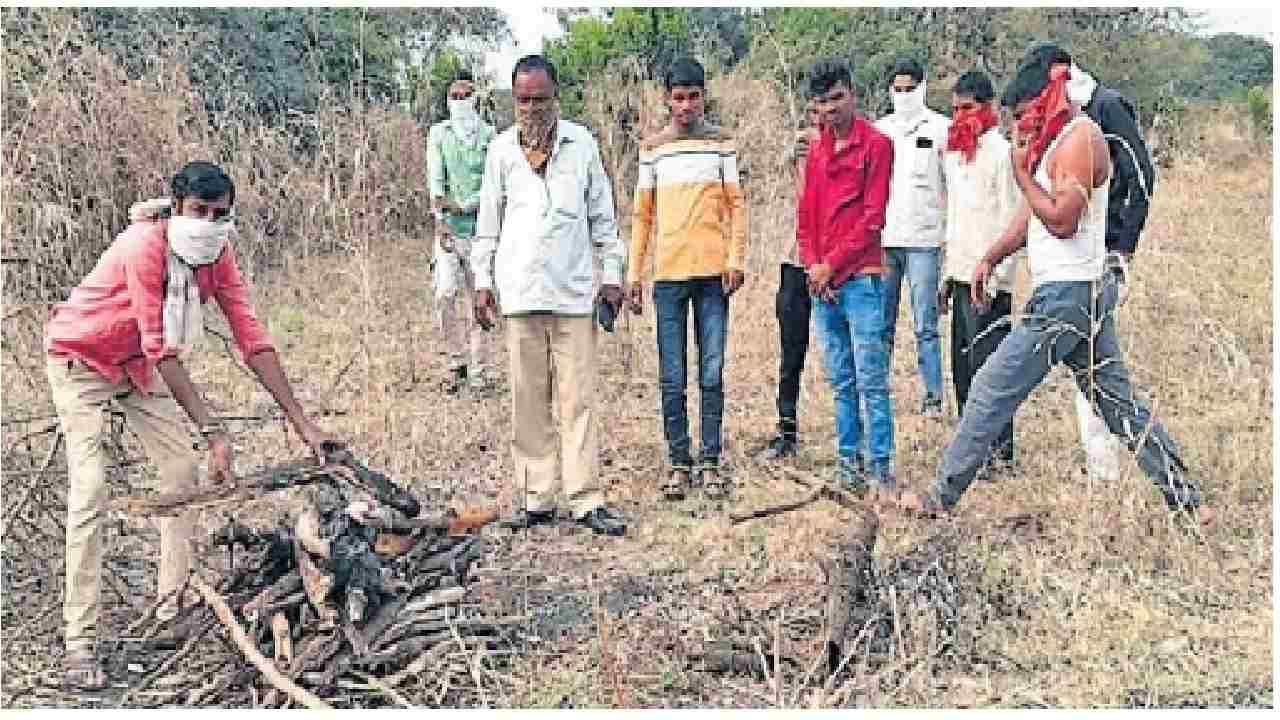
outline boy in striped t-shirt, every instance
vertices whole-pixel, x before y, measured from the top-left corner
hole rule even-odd
[[[659,133],[641,143],[639,176],[634,201],[628,268],[628,299],[633,313],[641,313],[643,277],[650,253],[654,256],[653,273],[663,417],[671,470],[661,489],[667,499],[682,499],[694,471],[686,405],[687,318],[691,306],[698,354],[701,409],[701,454],[697,479],[710,497],[722,497],[725,487],[719,473],[723,403],[723,372],[729,297],[742,286],[747,224],[744,198],[739,185],[736,151],[732,139],[720,129],[704,122],[705,73],[699,62],[686,58],[674,62],[664,79],[671,120]]]

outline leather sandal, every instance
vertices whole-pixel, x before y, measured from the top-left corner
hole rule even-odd
[[[929,493],[922,493],[910,491],[904,491],[897,497],[897,507],[909,516],[924,519],[939,519],[950,515],[950,510]]]
[[[722,477],[718,469],[713,467],[705,467],[700,472],[701,482],[705,495],[711,499],[723,499],[727,494],[727,484]]]
[[[96,691],[105,689],[108,684],[106,673],[92,652],[74,652],[67,655],[64,661],[64,684],[69,687],[81,690]]]
[[[686,496],[687,490],[690,480],[689,472],[683,469],[674,469],[663,484],[661,489],[664,499],[671,501],[676,501],[683,500]]]

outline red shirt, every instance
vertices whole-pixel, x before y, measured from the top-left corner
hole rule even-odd
[[[93,269],[72,292],[68,300],[53,307],[45,331],[45,348],[50,357],[80,360],[112,383],[121,383],[127,376],[140,391],[149,392],[159,360],[176,355],[164,346],[162,314],[167,267],[167,221],[133,223],[114,240]],[[243,359],[274,347],[265,329],[258,320],[230,244],[213,264],[197,267],[194,273],[202,304],[213,296],[225,315]]]
[[[883,264],[880,238],[885,222],[885,210],[889,194],[893,160],[893,142],[861,117],[854,116],[845,148],[836,153],[834,132],[824,132],[815,147],[810,151],[805,171],[804,189],[797,209],[797,236],[801,261],[807,269],[823,262],[832,268],[831,287],[837,287],[856,274],[882,272]]]

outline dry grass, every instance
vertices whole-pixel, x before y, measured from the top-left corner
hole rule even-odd
[[[1009,479],[975,486],[947,531],[956,541],[954,582],[968,602],[959,620],[972,626],[946,649],[918,617],[930,608],[903,596],[896,625],[903,635],[886,658],[853,657],[849,673],[826,688],[800,683],[817,653],[818,565],[851,516],[828,503],[733,528],[726,513],[802,493],[786,472],[825,477],[833,466],[831,401],[814,352],[801,390],[803,454],[781,472],[749,459],[772,433],[778,349],[773,307],[778,259],[791,232],[791,187],[781,144],[791,123],[775,91],[748,71],[714,81],[723,124],[736,129],[748,181],[752,226],[749,285],[733,301],[726,384],[725,459],[737,489],[728,508],[693,499],[675,506],[661,502],[655,484],[664,467],[652,312],[626,321],[618,336],[601,336],[601,473],[611,499],[634,523],[626,539],[600,539],[566,527],[513,537],[499,531],[479,595],[524,606],[535,618],[523,658],[493,671],[505,679],[482,696],[488,704],[524,706],[860,706],[1272,704],[1271,157],[1223,162],[1211,154],[1181,157],[1163,178],[1139,256],[1133,293],[1119,317],[1133,375],[1179,442],[1225,521],[1200,541],[1171,523],[1149,483],[1130,460],[1116,486],[1091,486],[1083,474],[1069,381],[1057,371],[1018,413],[1019,472]],[[323,420],[369,461],[435,502],[513,504],[507,397],[445,396],[438,386],[445,364],[430,318],[427,229],[416,206],[397,205],[417,188],[421,139],[373,109],[322,117],[325,150],[309,165],[293,165],[266,127],[242,134],[238,151],[210,150],[245,180],[241,203],[250,242],[287,245],[257,280],[255,297],[306,407],[336,413]],[[55,473],[4,532],[4,706],[83,702],[35,690],[34,674],[55,666],[60,642],[60,510],[66,479]],[[41,367],[42,303],[14,304],[13,298],[52,300],[66,283],[8,274],[3,325],[5,513],[32,477],[18,474],[43,461],[51,436],[20,437],[45,426],[51,409]],[[64,136],[68,114],[52,110],[22,145],[42,160],[15,167],[7,126],[3,222],[6,256],[43,226],[24,224],[18,209],[89,188],[114,151],[92,143],[70,150],[84,136]],[[241,471],[302,453],[264,394],[211,337],[191,368],[204,394],[221,413],[265,418],[232,423]],[[955,419],[921,419],[913,344],[903,336],[893,370],[899,477],[913,487],[929,482]],[[733,628],[758,641],[761,654],[799,656],[803,666],[761,679],[710,677],[687,662],[692,648]],[[156,534],[132,527],[108,533],[108,554],[133,597],[105,599],[107,632],[124,627],[154,587],[148,571]],[[126,202],[151,189],[181,152],[145,154],[131,143],[111,213],[74,215],[92,246],[109,237]],[[886,515],[876,556],[888,568],[933,538],[934,527]],[[984,530],[1005,516],[1046,512],[1043,531],[1029,539],[1002,543]],[[194,130],[173,128],[169,115],[143,120],[142,136],[188,142]],[[401,688],[415,704],[447,696],[425,675]],[[149,481],[152,470],[129,467],[112,474],[114,493]],[[610,144],[612,177],[625,189],[628,155]],[[289,241],[265,237],[262,212],[278,217]],[[268,518],[285,499],[271,497],[243,511]],[[15,588],[34,588],[34,608],[12,603]],[[100,122],[125,122],[120,110],[93,116]],[[54,247],[79,246],[69,234]],[[126,456],[142,457],[131,437]]]

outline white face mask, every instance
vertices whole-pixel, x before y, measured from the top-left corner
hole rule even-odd
[[[1097,86],[1096,80],[1073,63],[1070,67],[1070,76],[1067,83],[1066,92],[1071,103],[1083,107],[1087,106],[1091,100]]]
[[[475,95],[465,99],[459,100],[448,99],[448,108],[451,121],[458,130],[467,134],[474,133],[478,129],[480,122]]]
[[[171,250],[186,263],[192,266],[207,265],[217,260],[230,238],[235,225],[230,220],[212,221],[180,216],[173,216],[168,222],[167,233]]]
[[[891,91],[891,97],[894,113],[905,118],[911,118],[920,114],[925,108],[925,99],[926,85],[922,80],[912,91],[905,93]]]

